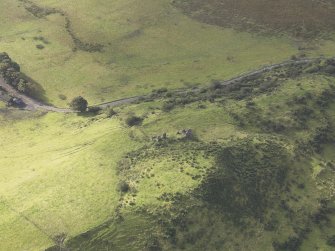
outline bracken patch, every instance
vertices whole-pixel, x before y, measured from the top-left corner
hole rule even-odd
[[[276,0],[210,0],[206,1],[198,0],[186,0],[188,1],[175,0],[173,4],[184,11],[187,15],[206,23],[226,27],[232,27],[240,30],[274,32],[287,32],[294,36],[311,37],[311,38],[326,32],[334,31],[335,23],[335,6],[334,1],[326,0]]]

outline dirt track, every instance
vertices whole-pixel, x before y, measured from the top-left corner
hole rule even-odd
[[[44,104],[21,93],[8,84],[6,83],[4,79],[0,77],[0,86],[11,95],[15,97],[20,98],[27,105],[24,109],[33,111],[36,110],[40,110],[56,112],[61,113],[71,113],[76,112],[68,108],[60,108]],[[286,61],[281,63],[265,66],[257,70],[242,74],[238,76],[228,80],[220,82],[223,85],[228,85],[233,84],[242,80],[249,77],[283,67],[291,65],[297,65],[304,64],[312,62],[322,58],[305,58],[303,59]],[[101,104],[95,106],[103,108],[108,107],[115,107],[120,105],[133,103],[143,98],[148,97],[148,95],[138,96],[125,98],[108,102]],[[183,90],[179,89],[174,91],[177,93],[186,92],[189,90]],[[199,89],[192,89],[193,92],[199,91]]]
[[[5,82],[5,81],[1,76],[0,79],[0,86],[9,94],[14,97],[20,98],[26,105],[24,109],[29,110],[41,110],[57,112],[62,113],[66,113],[75,112],[70,109],[63,108],[59,108],[51,106],[44,104],[21,93]]]

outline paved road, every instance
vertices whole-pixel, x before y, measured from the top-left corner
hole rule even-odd
[[[18,98],[22,99],[26,106],[24,109],[31,110],[42,110],[55,112],[62,113],[71,113],[76,112],[68,108],[60,108],[44,104],[21,93],[7,83],[4,79],[0,77],[0,86],[11,95]],[[250,77],[270,71],[276,69],[287,66],[294,65],[300,65],[312,62],[324,58],[305,58],[303,59],[286,61],[281,63],[265,66],[257,70],[245,73],[231,79],[221,82],[222,85],[228,85],[236,83],[246,78]],[[100,104],[95,106],[103,108],[110,107],[115,107],[120,105],[133,103],[141,99],[150,96],[148,95],[143,95],[141,96],[129,97]],[[179,90],[175,90],[175,93],[180,93],[190,91],[199,91],[199,89],[185,90],[177,89]]]

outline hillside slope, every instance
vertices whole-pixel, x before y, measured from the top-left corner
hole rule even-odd
[[[75,0],[63,1],[43,0],[5,0],[0,3],[1,36],[0,47],[22,66],[23,71],[44,89],[46,98],[53,104],[60,106],[66,106],[70,99],[77,95],[85,96],[92,104],[133,95],[144,94],[160,87],[175,88],[193,85],[205,85],[213,79],[224,79],[266,64],[278,62],[300,53],[310,55],[331,54],[335,44],[330,40],[298,40],[287,35],[273,37],[252,31],[240,32],[232,29],[209,25],[197,21],[186,16],[168,0],[137,0],[97,1],[87,0],[79,2]]]
[[[106,250],[125,251],[199,250],[330,251],[335,249],[335,61],[334,22],[334,1],[208,0],[116,0],[112,1],[94,0],[1,0],[0,5],[0,51],[5,51],[20,65],[1,61],[0,67],[11,76],[12,65],[38,88],[41,100],[65,108],[73,97],[81,95],[92,105],[121,98],[145,94],[132,103],[120,103],[115,107],[91,107],[87,112],[66,114],[35,109],[30,111],[12,108],[0,100],[0,251],[101,251]],[[251,70],[255,73],[239,77],[241,73]],[[268,66],[283,61],[290,62],[272,67]],[[235,76],[234,81],[224,81]]]
[[[110,118],[104,113],[93,117],[55,114],[42,114],[3,109],[1,115],[1,132],[2,138],[0,158],[1,174],[1,250],[56,250],[60,248],[72,250],[200,250],[299,250],[331,250],[335,217],[334,190],[334,135],[334,76],[328,73],[334,61],[320,61],[316,63],[293,67],[285,67],[250,78],[225,87],[216,82],[196,95],[192,93],[169,94],[169,92],[156,93],[158,100],[116,108],[117,115]],[[135,115],[143,119],[142,124],[128,127],[129,118]]]

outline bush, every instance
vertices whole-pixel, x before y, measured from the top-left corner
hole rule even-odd
[[[302,240],[300,238],[296,237],[290,237],[287,241],[283,243],[275,242],[273,244],[274,249],[280,251],[278,250],[293,251],[297,251],[301,245],[302,244]]]
[[[70,106],[73,110],[81,112],[85,112],[87,109],[88,104],[87,100],[80,96],[79,96],[77,97],[76,97],[71,101]]]
[[[327,245],[335,247],[335,235],[334,235],[330,237],[328,237],[327,241]]]
[[[136,116],[132,115],[127,118],[126,119],[126,124],[131,127],[134,126],[140,125],[142,123],[143,119],[143,118]]]
[[[306,69],[305,68],[305,73],[309,73],[310,74],[319,72],[320,68],[318,67],[320,66],[314,65],[312,66],[311,66]]]
[[[33,84],[22,79],[20,79],[18,84],[17,85],[17,90],[25,94],[31,95],[32,94],[33,94],[35,89]]]
[[[314,113],[314,110],[307,106],[303,105],[297,108],[298,109],[293,110],[292,114],[297,121],[301,123],[305,123],[309,118],[311,118]]]
[[[45,46],[41,44],[37,44],[39,45],[36,45],[36,48],[41,50],[45,48]]]
[[[127,193],[130,189],[130,188],[129,184],[125,181],[120,181],[120,183],[118,185],[118,191],[119,191],[123,193]]]
[[[278,133],[283,132],[286,128],[286,126],[282,123],[278,121],[266,120],[261,122],[262,128],[266,131]]]
[[[217,80],[212,80],[210,85],[210,89],[212,90],[216,90],[222,88],[221,82]]]
[[[165,102],[162,107],[162,110],[166,112],[171,111],[175,106],[176,105],[172,102]]]
[[[287,172],[288,159],[288,155],[284,147],[273,141],[261,143],[255,143],[251,138],[243,141],[237,142],[231,146],[218,151],[216,158],[216,167],[206,180],[202,186],[203,199],[207,202],[223,211],[232,217],[232,219],[238,221],[245,216],[252,216],[256,218],[261,218],[265,210],[279,196],[282,188],[285,184]]]
[[[118,113],[111,108],[109,107],[105,109],[105,113],[108,118],[110,118],[117,114]]]
[[[169,90],[166,88],[159,88],[161,89],[154,90],[152,91],[159,94],[164,93],[165,93]]]
[[[65,95],[61,94],[58,95],[59,99],[64,100],[68,99],[67,98]]]
[[[159,240],[158,241],[157,237],[152,236],[147,240],[146,249],[148,251],[162,251],[163,249],[161,247]]]
[[[333,65],[329,65],[324,68],[324,72],[326,72],[328,74],[334,75],[335,73],[335,66]]]
[[[7,53],[3,52],[1,53],[0,54],[0,61],[7,59],[9,59],[9,57]]]
[[[329,59],[327,60],[326,61],[327,66],[328,65],[332,65],[335,66],[335,59]]]
[[[91,106],[93,107],[89,107],[87,111],[90,113],[97,114],[102,110],[100,107],[96,106]]]
[[[299,59],[298,58],[296,55],[292,55],[291,58],[291,60],[295,61]]]

